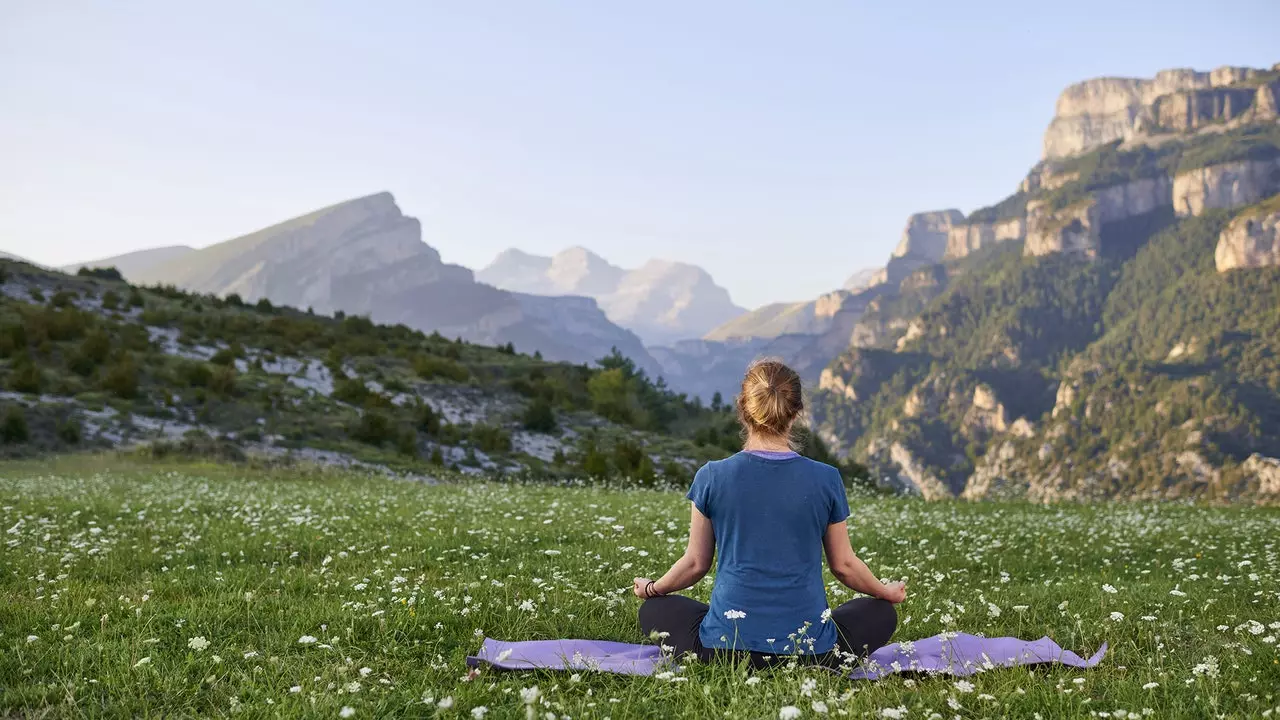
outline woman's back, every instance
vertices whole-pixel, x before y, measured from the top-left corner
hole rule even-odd
[[[779,459],[741,452],[724,460],[708,463],[697,474],[687,497],[712,524],[718,558],[710,609],[700,627],[700,639],[707,648],[734,648],[769,653],[828,652],[836,643],[836,627],[826,619],[828,609],[822,577],[823,558],[822,539],[829,525],[843,521],[850,514],[840,474],[835,468],[797,455]]]

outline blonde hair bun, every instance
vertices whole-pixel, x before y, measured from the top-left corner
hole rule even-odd
[[[753,361],[747,368],[737,401],[737,408],[740,422],[747,433],[787,437],[794,422],[804,409],[801,381],[797,373],[778,359],[767,358]]]

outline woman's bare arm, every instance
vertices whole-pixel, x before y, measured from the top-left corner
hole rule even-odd
[[[709,572],[714,557],[715,541],[711,521],[707,518],[691,502],[691,515],[689,541],[685,552],[659,580],[655,581],[653,588],[655,594],[667,594],[693,586]],[[639,577],[634,579],[634,593],[641,597],[648,597],[645,593],[649,580]]]
[[[856,556],[851,545],[846,522],[842,521],[828,526],[823,542],[828,564],[833,574],[839,581],[852,590],[895,603],[899,603],[906,599],[905,583],[896,583],[884,584],[872,573],[864,562]]]

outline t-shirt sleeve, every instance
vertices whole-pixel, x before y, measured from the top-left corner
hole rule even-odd
[[[830,514],[828,524],[835,524],[845,520],[850,514],[850,510],[843,481],[837,470],[833,477],[832,488],[832,498]]]
[[[704,516],[710,518],[710,499],[711,471],[708,466],[704,464],[696,473],[691,487],[686,496]]]

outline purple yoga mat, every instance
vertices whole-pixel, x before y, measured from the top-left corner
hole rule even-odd
[[[1107,650],[1106,643],[1087,661],[1071,651],[1064,650],[1047,636],[1033,642],[1010,637],[985,638],[963,633],[946,633],[912,642],[895,643],[878,649],[849,674],[852,679],[879,679],[897,672],[937,673],[964,676],[999,667],[1053,663],[1082,668],[1091,668],[1100,662]],[[510,642],[486,638],[478,654],[467,658],[468,665],[474,667],[482,663],[508,670],[548,669],[553,670],[590,670],[635,675],[650,675],[667,662],[657,646],[574,639]]]

